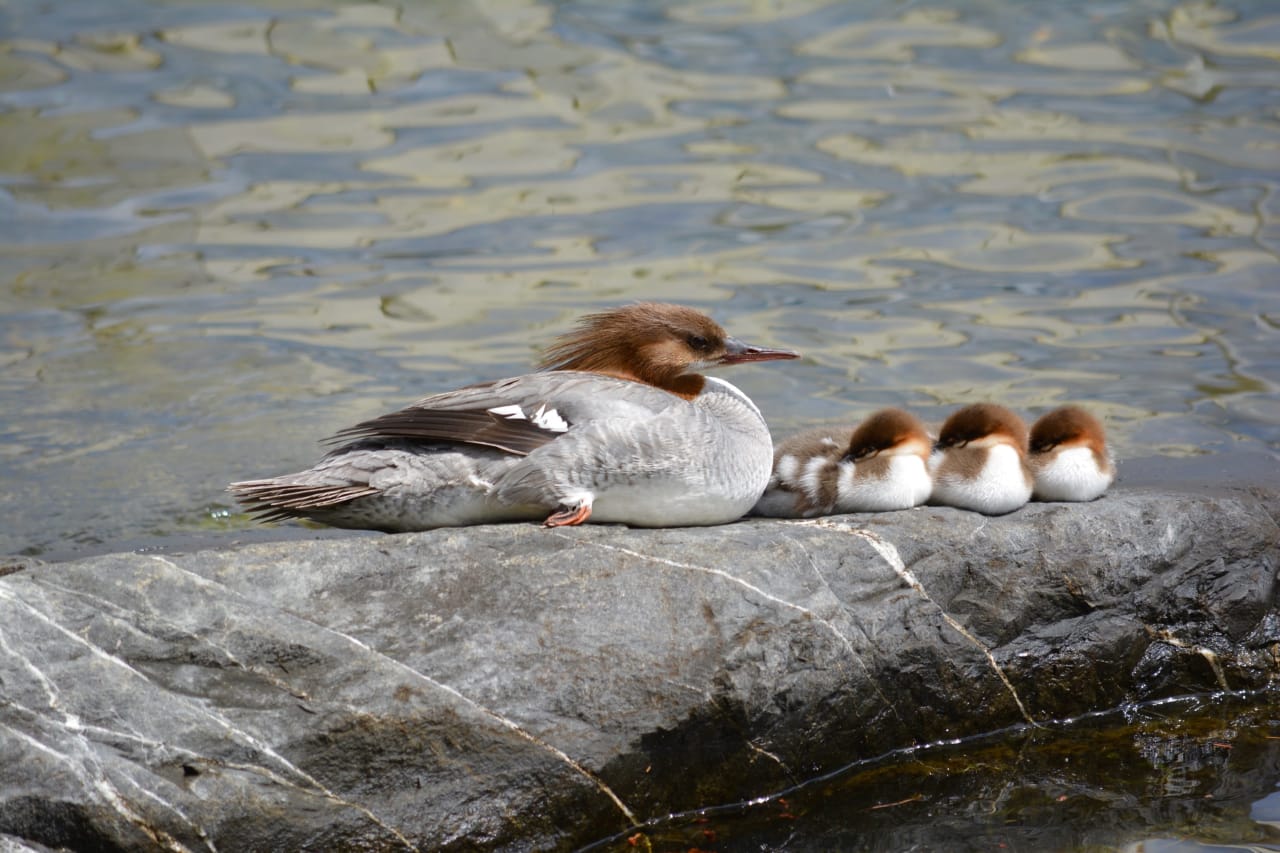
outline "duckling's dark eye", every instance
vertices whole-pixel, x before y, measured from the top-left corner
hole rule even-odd
[[[697,351],[708,351],[711,347],[710,342],[704,337],[696,335],[691,335],[686,338],[686,342],[689,347]]]

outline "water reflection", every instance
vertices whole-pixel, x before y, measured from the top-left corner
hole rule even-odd
[[[1272,704],[1258,698],[1220,696],[1159,704],[1037,729],[1020,729],[966,742],[927,745],[872,760],[759,801],[713,807],[662,819],[586,849],[603,851],[712,849],[721,850],[1045,850],[1208,851],[1217,849],[1280,850],[1274,789],[1280,755]]]

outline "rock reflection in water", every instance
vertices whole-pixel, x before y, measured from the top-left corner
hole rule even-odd
[[[927,745],[856,766],[762,802],[722,806],[677,816],[644,828],[645,841],[655,850],[713,849],[718,850],[1059,850],[1110,849],[1206,851],[1217,845],[1255,849],[1280,849],[1280,828],[1256,815],[1255,803],[1271,794],[1280,775],[1280,720],[1276,719],[1274,697],[1218,697],[1162,703],[1085,720],[1033,729],[1026,728],[961,743]],[[621,853],[638,848],[621,836],[588,849]]]

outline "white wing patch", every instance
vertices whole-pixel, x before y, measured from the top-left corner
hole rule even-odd
[[[519,404],[513,404],[495,407],[486,410],[490,413],[514,420],[531,420],[534,425],[541,429],[552,432],[565,432],[569,429],[569,425],[554,408],[548,408],[544,402],[530,418]]]
[[[542,404],[531,420],[539,427],[545,430],[555,432],[566,432],[569,427],[568,423],[562,418],[554,408],[549,409],[545,404]]]

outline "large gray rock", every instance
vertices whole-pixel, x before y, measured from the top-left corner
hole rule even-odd
[[[179,555],[117,554],[58,564],[11,563],[0,578],[0,839],[12,845],[112,849],[440,849],[573,847],[674,810],[759,796],[897,746],[1070,716],[1161,696],[1262,687],[1277,675],[1279,542],[1275,493],[1237,491],[1214,494],[1129,490],[1086,505],[1039,504],[997,519],[944,508],[798,522],[750,521],[712,529],[638,530],[601,526],[554,530],[514,525],[321,541],[271,543]]]

